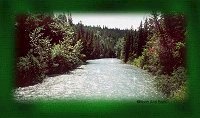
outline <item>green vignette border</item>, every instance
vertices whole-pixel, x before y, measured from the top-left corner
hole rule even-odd
[[[0,25],[0,35],[1,39],[0,46],[0,54],[1,52],[0,61],[0,78],[1,80],[0,85],[3,89],[0,89],[0,106],[1,104],[0,116],[5,117],[61,117],[65,116],[72,117],[131,117],[147,117],[198,117],[200,114],[198,113],[199,97],[198,90],[200,90],[198,82],[200,64],[197,57],[200,57],[198,42],[198,33],[200,30],[198,26],[200,25],[200,10],[197,5],[200,3],[199,1],[191,1],[167,0],[169,1],[156,0],[152,1],[148,0],[75,0],[66,1],[64,0],[54,1],[56,0],[45,1],[33,0],[29,1],[23,0],[19,1],[15,0],[5,0],[0,2],[0,16],[1,20]],[[189,71],[188,76],[189,98],[187,102],[183,103],[155,104],[138,104],[134,102],[128,101],[119,102],[113,101],[105,101],[101,100],[95,101],[69,101],[65,102],[59,101],[45,102],[23,103],[18,103],[13,100],[12,92],[12,88],[15,75],[15,69],[14,71],[15,61],[15,36],[14,29],[15,15],[17,14],[31,12],[52,12],[54,11],[58,11],[87,12],[110,12],[123,13],[130,12],[128,13],[141,12],[151,11],[174,12],[182,12],[186,14],[187,18],[188,26],[187,25],[188,34],[186,42],[187,46],[187,67]]]

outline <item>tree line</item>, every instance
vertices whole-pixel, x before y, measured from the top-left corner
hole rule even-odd
[[[125,62],[130,63],[136,66],[146,70],[150,72],[156,76],[157,88],[168,98],[179,99],[183,100],[186,96],[186,64],[185,60],[186,56],[186,46],[185,41],[187,32],[186,29],[186,20],[184,14],[178,13],[152,13],[150,17],[140,24],[139,28],[135,30],[129,30],[126,34],[124,38],[119,39],[116,45],[117,57],[121,59]]]

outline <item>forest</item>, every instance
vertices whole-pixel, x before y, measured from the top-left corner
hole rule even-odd
[[[36,14],[30,13],[19,15],[16,18],[15,28],[16,34],[16,87],[23,87],[36,84],[42,82],[46,76],[54,76],[59,74],[68,73],[81,65],[87,64],[87,60],[90,60],[104,58],[116,58],[120,59],[125,63],[138,67],[147,71],[154,75],[157,83],[156,86],[167,98],[178,100],[183,100],[187,97],[186,56],[186,37],[187,33],[186,28],[186,20],[184,14],[178,13],[160,13],[152,12],[151,16],[142,21],[137,29],[127,29],[109,28],[106,26],[88,26],[80,21],[77,25],[73,23],[73,14],[69,13],[40,13]]]

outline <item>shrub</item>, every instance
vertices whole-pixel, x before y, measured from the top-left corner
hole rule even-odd
[[[61,35],[62,37],[63,38],[59,40],[59,43],[52,46],[51,53],[51,58],[52,62],[50,64],[50,72],[47,74],[55,74],[64,73],[72,69],[73,69],[81,64],[81,59],[84,59],[84,55],[83,55],[80,53],[82,49],[82,45],[81,41],[74,42],[74,30],[66,20],[64,16],[62,15],[61,15],[62,17],[55,18],[55,22],[51,23],[50,25],[52,32],[53,32],[58,35]]]
[[[57,44],[53,46],[52,49],[52,56],[51,54],[52,58],[51,56],[53,64],[54,65],[50,68],[51,70],[49,71],[53,74],[63,73],[69,71],[71,68],[73,64],[69,61],[71,61],[70,58],[71,58],[70,55],[71,57],[69,50],[65,50],[64,45],[61,44]],[[69,48],[72,46],[67,47]]]
[[[186,86],[185,85],[186,81],[186,72],[184,67],[180,67],[176,69],[175,69],[171,75],[172,76],[166,75],[161,75],[157,77],[158,84],[157,85],[158,89],[168,97],[172,96],[170,97],[172,97],[176,96],[181,93],[183,93],[183,92],[184,89],[180,87]],[[178,91],[179,91],[180,89],[182,92],[178,93],[180,92],[176,93]]]
[[[17,86],[25,86],[37,83],[37,82],[41,82],[44,78],[44,74],[47,73],[48,69],[48,64],[50,60],[50,51],[51,47],[50,40],[48,37],[43,38],[43,33],[40,32],[44,29],[42,27],[38,27],[30,33],[30,44],[31,48],[28,53],[25,57],[20,57],[17,63],[17,81],[16,79]]]
[[[152,48],[144,48],[141,56],[138,56],[140,57],[134,59],[133,64],[133,65],[137,65],[136,66],[141,68],[144,69],[148,70],[150,72],[155,75],[160,75],[162,72],[162,68],[159,63],[159,57],[158,59],[157,49],[150,47]],[[151,43],[152,43],[152,41],[148,41],[146,46],[150,45],[148,44]]]
[[[139,57],[134,59],[133,64],[138,67],[142,68],[144,63],[144,56],[142,55],[143,56],[139,56]]]
[[[185,101],[183,100],[187,99],[187,91],[186,87],[187,89],[186,84],[185,84],[181,86],[180,89],[177,90],[172,93],[174,94],[171,94],[170,98],[175,101]]]
[[[51,52],[51,44],[50,41],[52,40],[48,38],[50,37],[43,37],[43,33],[41,33],[43,29],[43,27],[39,27],[37,28],[30,33],[30,35],[29,35],[31,40],[30,41],[31,48],[29,52],[30,54],[34,55],[37,59],[38,60],[43,72],[47,73],[48,71],[48,64],[50,60]]]
[[[81,61],[80,57],[84,55],[81,55],[82,44],[81,41],[78,41],[74,46],[70,45],[70,43],[66,40],[62,41],[64,42],[60,42],[60,43],[53,46],[51,52],[51,58],[53,63],[52,64],[50,68],[50,73],[48,74],[56,74],[63,73],[75,68],[80,65],[82,61]]]
[[[42,81],[44,77],[44,73],[43,72],[40,64],[37,58],[30,54],[27,55],[27,56],[19,58],[19,60],[17,64],[17,74],[16,85],[17,87],[22,86],[26,86],[34,84]]]

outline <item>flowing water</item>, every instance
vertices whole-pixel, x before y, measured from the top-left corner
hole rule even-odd
[[[114,58],[104,58],[106,59],[87,60],[88,64],[81,66],[73,71],[69,74],[65,74],[52,77],[48,77],[41,83],[34,85],[35,86],[21,87],[17,88],[14,92],[14,96],[16,100],[61,100],[65,99],[69,100],[80,99],[102,99],[125,100],[140,100],[146,99],[155,100],[162,99],[162,95],[156,90],[154,76],[145,71],[134,66],[122,63],[121,60]]]

